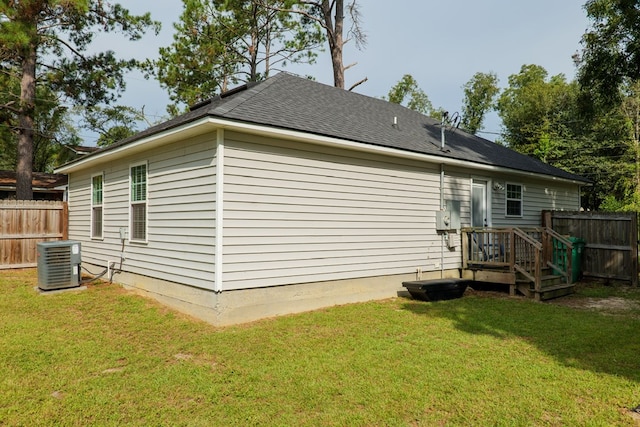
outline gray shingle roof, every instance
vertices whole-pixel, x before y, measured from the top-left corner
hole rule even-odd
[[[439,122],[402,106],[378,99],[336,88],[285,73],[280,73],[262,82],[247,85],[197,105],[189,112],[142,132],[105,149],[125,145],[140,139],[204,117],[214,117],[279,128],[306,132],[361,143],[393,148],[401,150],[455,159],[584,182],[589,182],[584,178],[561,170],[482,138],[467,133],[461,130],[450,130],[446,132],[446,150],[440,150],[441,129]]]

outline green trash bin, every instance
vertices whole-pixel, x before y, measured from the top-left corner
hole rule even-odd
[[[572,282],[576,282],[579,278],[581,271],[581,260],[585,245],[585,241],[580,238],[571,236],[567,238],[572,244],[571,264],[572,266]],[[566,248],[565,244],[555,239],[554,238],[553,253],[553,260],[554,264],[563,270],[566,271],[568,264]]]
[[[572,243],[572,281],[577,282],[580,276],[582,270],[581,263],[582,256],[586,242],[583,239],[575,237],[569,237],[569,239]]]

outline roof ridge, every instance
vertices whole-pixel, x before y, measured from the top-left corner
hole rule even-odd
[[[230,113],[252,97],[260,93],[269,87],[275,82],[280,79],[282,75],[286,75],[287,73],[282,72],[261,81],[248,83],[236,88],[229,90],[227,96],[221,96],[220,98],[223,102],[215,106],[208,111],[209,114],[216,115],[224,115]],[[243,86],[247,88],[240,90]]]

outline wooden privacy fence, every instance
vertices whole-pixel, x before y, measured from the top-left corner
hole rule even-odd
[[[37,263],[37,242],[68,239],[68,208],[66,202],[54,201],[28,201],[0,200],[0,269],[35,267]]]
[[[544,211],[542,221],[543,225],[550,227],[560,234],[580,238],[585,241],[585,247],[581,259],[581,269],[584,276],[629,281],[634,286],[638,286],[638,233],[637,214],[633,212],[612,213],[606,212],[586,212]]]

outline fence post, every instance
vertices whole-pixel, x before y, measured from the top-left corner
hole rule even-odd
[[[68,240],[68,202],[64,201],[62,205],[61,217],[60,222],[60,228],[62,235],[62,240]]]
[[[632,249],[631,252],[632,276],[632,286],[637,287],[638,285],[638,239],[638,214],[636,213],[633,215],[631,215],[631,230],[630,245]]]

